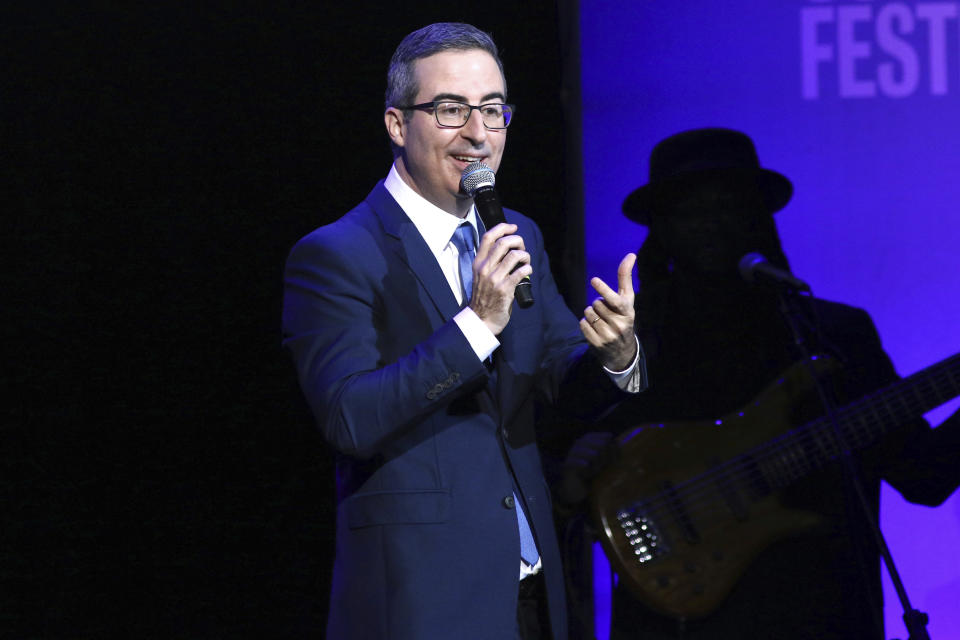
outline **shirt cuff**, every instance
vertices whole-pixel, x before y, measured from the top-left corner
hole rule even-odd
[[[635,394],[645,390],[648,386],[648,381],[644,353],[637,336],[634,335],[637,347],[637,354],[631,365],[626,370],[615,372],[604,366],[604,370],[610,377],[615,384],[622,390],[626,392]]]
[[[496,337],[474,311],[470,307],[466,307],[454,316],[453,320],[461,330],[476,354],[479,360],[484,361],[491,356],[500,343]]]

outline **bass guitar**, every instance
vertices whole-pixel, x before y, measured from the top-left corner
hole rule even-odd
[[[797,424],[798,406],[817,396],[808,365],[812,364],[818,376],[837,367],[830,358],[814,357],[812,363],[796,362],[743,409],[710,421],[642,425],[618,437],[619,455],[591,484],[591,514],[612,567],[639,600],[655,611],[677,618],[700,618],[716,609],[757,554],[775,541],[816,526],[820,520],[816,513],[782,507],[777,493],[841,456],[834,424],[824,416],[785,432],[785,426]],[[834,411],[842,441],[853,451],[876,443],[884,433],[960,395],[960,357],[960,353]]]

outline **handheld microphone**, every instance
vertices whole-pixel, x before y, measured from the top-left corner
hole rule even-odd
[[[477,161],[472,163],[463,171],[460,184],[461,189],[473,198],[478,212],[484,225],[488,230],[500,223],[505,222],[505,218],[497,193],[494,188],[495,182],[495,172],[482,162]],[[530,278],[525,276],[515,288],[515,299],[520,308],[527,308],[533,305],[534,301]]]
[[[743,255],[738,264],[739,272],[744,280],[750,283],[764,282],[799,291],[810,291],[810,286],[790,273],[774,266],[761,254],[753,252]]]

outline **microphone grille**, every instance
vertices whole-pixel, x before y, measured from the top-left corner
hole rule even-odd
[[[482,162],[478,161],[472,163],[465,168],[461,177],[460,186],[463,191],[472,197],[477,189],[482,186],[488,186],[493,187],[495,184],[495,172]]]

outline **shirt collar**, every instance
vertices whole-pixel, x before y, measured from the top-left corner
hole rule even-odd
[[[433,253],[438,255],[446,247],[457,227],[465,220],[470,223],[474,233],[475,245],[479,246],[475,205],[471,207],[465,219],[461,219],[441,209],[418,194],[400,177],[394,164],[384,182],[384,186],[413,223]]]

